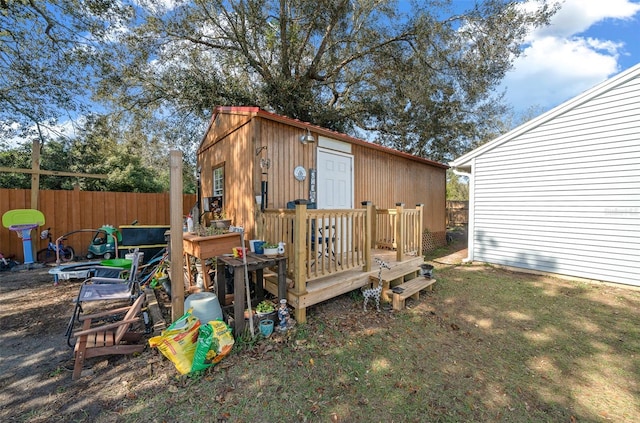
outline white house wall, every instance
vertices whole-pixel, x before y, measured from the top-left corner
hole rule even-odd
[[[636,78],[614,88],[476,157],[473,171],[474,185],[473,260],[633,285],[640,285],[640,80]]]

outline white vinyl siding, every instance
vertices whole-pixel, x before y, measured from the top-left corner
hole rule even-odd
[[[527,131],[520,133],[475,157],[473,172],[473,260],[640,286],[640,76],[615,87],[609,87],[587,101],[563,112]]]

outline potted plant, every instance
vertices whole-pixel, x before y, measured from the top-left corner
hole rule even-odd
[[[195,228],[195,232],[198,236],[205,237],[224,234],[228,232],[227,229],[213,226],[204,226],[196,225]]]
[[[277,256],[278,252],[278,244],[275,244],[267,242],[263,245],[264,255],[265,255],[269,257],[273,257]]]
[[[259,317],[260,316],[264,316],[272,313],[275,312],[275,306],[272,302],[267,300],[262,300],[256,307],[256,311]]]

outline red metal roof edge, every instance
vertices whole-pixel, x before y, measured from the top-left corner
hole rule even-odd
[[[353,137],[349,135],[318,126],[310,123],[269,112],[256,106],[217,106],[214,110],[211,122],[207,130],[207,133],[216,115],[220,113],[230,113],[255,114],[266,119],[310,130],[319,134],[327,136],[362,146],[386,152],[390,154],[420,162],[441,168],[448,169],[448,165],[432,160],[417,156],[377,144]]]

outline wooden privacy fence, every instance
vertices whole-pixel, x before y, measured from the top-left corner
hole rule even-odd
[[[469,208],[469,201],[446,201],[446,223],[447,227],[458,226],[463,226],[468,224]]]
[[[41,190],[39,194],[39,210],[45,215],[45,226],[32,231],[32,239],[37,249],[46,247],[46,241],[40,240],[39,232],[50,227],[54,238],[78,229],[96,229],[107,224],[117,227],[131,224],[135,221],[141,225],[170,225],[169,193],[141,193],[103,192],[72,190]],[[0,189],[0,216],[9,210],[30,208],[30,189]],[[16,260],[23,261],[22,243],[15,232],[0,226],[0,251],[6,256],[15,256]],[[90,231],[70,235],[65,244],[73,247],[77,254],[85,255],[93,235]],[[183,199],[183,216],[196,204],[196,194],[184,194]]]

